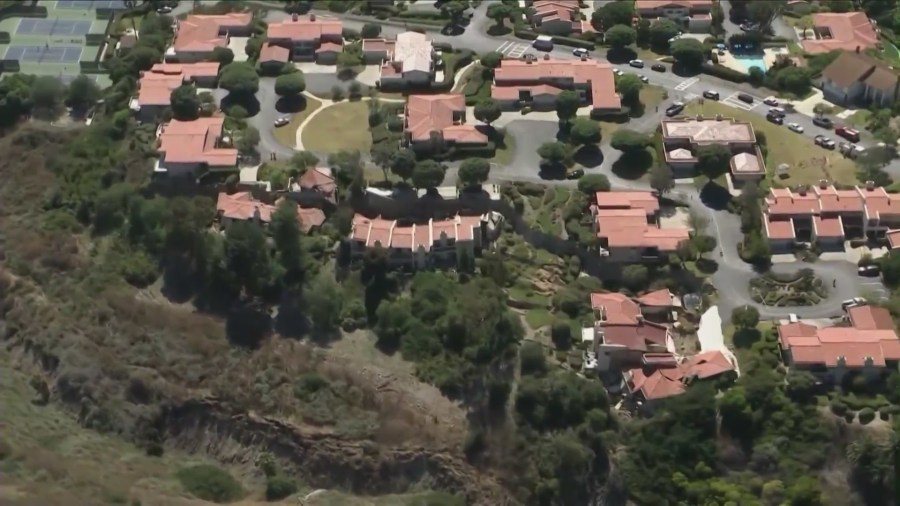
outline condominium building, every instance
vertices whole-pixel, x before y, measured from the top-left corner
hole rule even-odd
[[[406,104],[404,130],[407,143],[415,150],[434,150],[458,145],[479,146],[487,144],[488,137],[471,124],[466,124],[466,108],[464,96],[460,94],[439,94],[437,95],[410,95]]]
[[[193,84],[199,87],[215,88],[219,69],[219,62],[199,62],[186,64],[174,63],[162,63],[154,64],[150,70],[142,72],[138,84],[138,94],[130,103],[130,108],[138,113],[141,121],[151,121],[155,119],[167,108],[171,105],[171,95],[174,90],[185,84]]]
[[[319,17],[315,14],[301,16],[294,13],[291,18],[280,22],[269,23],[267,30],[267,43],[280,46],[290,49],[292,61],[314,61],[325,64],[332,64],[336,62],[337,57],[343,50],[342,23],[340,19]]]
[[[434,81],[438,59],[431,40],[424,34],[416,32],[405,32],[397,34],[395,40],[383,39],[364,39],[361,44],[365,63],[380,65],[380,85],[385,86],[417,86],[427,85]]]
[[[542,33],[558,35],[567,35],[573,33],[582,33],[593,30],[588,19],[583,20],[578,0],[536,0],[531,3],[531,10],[530,20],[535,30]]]
[[[620,96],[616,93],[613,69],[610,63],[591,60],[558,60],[546,58],[533,61],[504,59],[494,71],[494,80],[491,90],[491,97],[509,111],[526,105],[535,109],[549,110],[555,108],[556,96],[566,90],[575,91],[586,105],[590,105],[593,113],[599,114],[620,111],[622,106]]]
[[[217,216],[221,226],[224,230],[235,221],[249,221],[262,226],[271,223],[273,215],[277,208],[277,204],[269,204],[259,201],[249,192],[238,192],[231,194],[220,192],[217,198]],[[320,227],[325,222],[325,215],[321,209],[313,208],[305,208],[297,206],[297,219],[302,231],[309,233],[311,229]]]
[[[765,177],[766,173],[764,158],[758,147],[754,129],[750,123],[722,117],[708,118],[700,116],[694,118],[664,120],[661,124],[661,130],[666,162],[679,177],[693,175],[695,167],[698,162],[697,153],[699,147],[716,144],[726,146],[733,154],[729,166],[732,179],[736,185],[749,180],[757,181]]]
[[[609,261],[622,263],[645,262],[656,262],[667,258],[671,254],[676,252],[679,244],[690,239],[689,229],[683,228],[661,228],[659,220],[660,205],[657,198],[652,192],[638,191],[612,191],[595,193],[595,203],[590,206],[595,231],[600,241],[601,255],[607,256]]]
[[[796,190],[772,188],[765,200],[763,218],[766,234],[773,250],[788,250],[798,243],[817,242],[823,249],[841,249],[845,241],[851,239],[864,239],[887,240],[887,231],[900,228],[900,194],[891,194],[881,187],[876,187],[872,182],[849,189],[839,189],[822,180],[818,185],[809,188],[803,187]]]
[[[711,25],[711,12],[715,0],[636,0],[634,5],[636,14],[645,19],[666,19],[676,22],[689,32],[707,33]]]
[[[805,53],[818,54],[838,50],[854,52],[874,47],[878,44],[878,35],[872,23],[868,18],[865,12],[832,13],[815,13],[811,15],[813,36],[804,38],[800,43]]]
[[[159,159],[156,161],[155,172],[178,176],[196,175],[197,171],[236,170],[238,160],[238,150],[223,142],[224,117],[202,117],[192,121],[183,121],[173,120],[157,129]]]
[[[217,48],[227,48],[231,36],[249,36],[252,30],[252,13],[243,12],[218,15],[190,15],[182,21],[177,21],[176,31],[172,46],[167,49],[165,57],[166,61],[175,62],[192,62],[213,60],[213,51]]]

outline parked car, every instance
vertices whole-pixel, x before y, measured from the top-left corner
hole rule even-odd
[[[853,307],[866,304],[867,302],[865,298],[859,297],[854,298],[843,301],[841,305],[843,310]]]
[[[679,102],[675,102],[665,110],[666,116],[671,117],[675,116],[681,113],[685,109],[685,104]]]
[[[773,96],[767,96],[763,101],[764,104],[771,106],[778,106],[779,104],[778,100]]]
[[[769,109],[768,113],[770,114],[777,115],[782,117],[786,117],[786,113],[785,109],[778,107],[774,107]]]
[[[873,277],[880,275],[880,268],[878,265],[870,264],[871,265],[862,266],[858,267],[858,273],[860,276]]]
[[[827,129],[831,130],[834,126],[833,121],[827,117],[821,116],[815,116],[812,121],[814,125]]]
[[[796,132],[801,135],[803,132],[803,127],[799,125],[801,124],[799,123],[788,123],[787,125],[789,131]]]
[[[281,127],[286,125],[290,122],[290,118],[286,116],[283,116],[278,118],[274,121],[274,125],[277,129],[277,127]]]
[[[859,142],[860,138],[859,131],[845,126],[840,126],[835,129],[835,134],[840,136],[852,142]]]
[[[646,76],[639,76],[641,81],[644,83],[649,83],[649,78]]]
[[[164,6],[159,7],[156,12],[159,14],[163,15],[164,14],[168,14],[172,12],[172,7],[167,5],[162,5]]]
[[[836,145],[834,141],[827,137],[822,135],[817,135],[814,139],[815,144],[827,149],[834,149]]]
[[[570,180],[578,179],[584,176],[584,170],[580,169],[577,169],[567,173],[566,178]]]
[[[587,49],[583,48],[577,48],[573,49],[572,54],[578,57],[586,57],[590,55],[590,53]]]
[[[845,156],[851,158],[856,158],[865,151],[865,148],[852,143],[841,142],[838,146],[838,151]]]
[[[613,71],[616,76],[620,76],[624,75],[624,72],[622,70],[618,69],[614,69]]]
[[[645,65],[643,61],[639,59],[634,59],[628,62],[631,67],[640,68],[644,68]]]
[[[533,41],[532,46],[536,49],[544,51],[552,51],[554,46],[553,37],[545,35],[540,35]]]
[[[718,92],[710,90],[705,90],[702,94],[703,97],[709,99],[714,100],[718,100],[720,99],[720,95]]]
[[[746,93],[739,93],[737,96],[738,99],[746,103],[750,104],[754,103],[754,98],[753,96]]]
[[[666,72],[666,67],[662,64],[656,63],[658,64],[655,64],[651,65],[651,70],[659,72]]]
[[[784,122],[784,117],[776,114],[769,113],[766,117],[768,121],[769,121],[775,124],[782,125]]]

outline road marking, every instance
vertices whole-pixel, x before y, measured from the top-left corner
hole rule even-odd
[[[756,97],[751,105],[737,98],[740,93],[735,93],[720,101],[732,107],[744,110],[749,111],[756,107],[762,101]]]
[[[499,46],[496,50],[498,52],[506,55],[513,58],[519,58],[531,47],[527,44],[514,42],[515,41],[506,41]]]
[[[684,101],[687,102],[691,101],[700,97],[700,95],[692,93],[687,93],[684,97]]]
[[[699,82],[699,78],[691,78],[683,81],[674,87],[674,90],[679,91],[683,91],[690,87]]]

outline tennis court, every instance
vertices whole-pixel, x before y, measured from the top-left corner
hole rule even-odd
[[[83,36],[90,33],[93,21],[89,20],[69,20],[61,19],[21,18],[15,34],[18,35],[59,36]]]
[[[123,10],[125,9],[124,0],[57,0],[56,5],[57,9],[76,10],[82,10],[99,9],[103,8],[110,9]]]
[[[7,48],[4,58],[8,60],[16,60],[22,62],[70,63],[75,63],[80,61],[83,48],[80,46],[52,46],[54,47],[42,46],[12,45]]]

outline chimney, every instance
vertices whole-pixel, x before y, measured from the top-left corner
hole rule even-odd
[[[826,179],[820,179],[819,182],[819,188],[822,189],[827,189],[828,183]]]
[[[807,189],[805,185],[798,187],[798,194],[801,196],[805,196],[807,192]]]
[[[637,324],[642,324],[644,319],[642,314],[638,314],[637,316],[636,314],[636,321],[639,323]]]
[[[316,15],[314,13],[310,13],[309,16],[309,20],[313,22],[316,21]]]
[[[293,13],[291,19],[293,20],[291,21],[297,22],[299,18],[299,17],[297,13]]]
[[[861,47],[860,46],[856,46],[856,48],[855,52],[858,54],[860,53],[861,49]]]
[[[875,187],[875,182],[870,180],[865,182],[867,192],[868,191],[873,191]]]
[[[716,118],[717,121],[722,121],[723,118],[721,114],[716,114],[715,118]]]
[[[546,60],[550,60],[550,55],[548,54],[544,54],[543,59]]]

